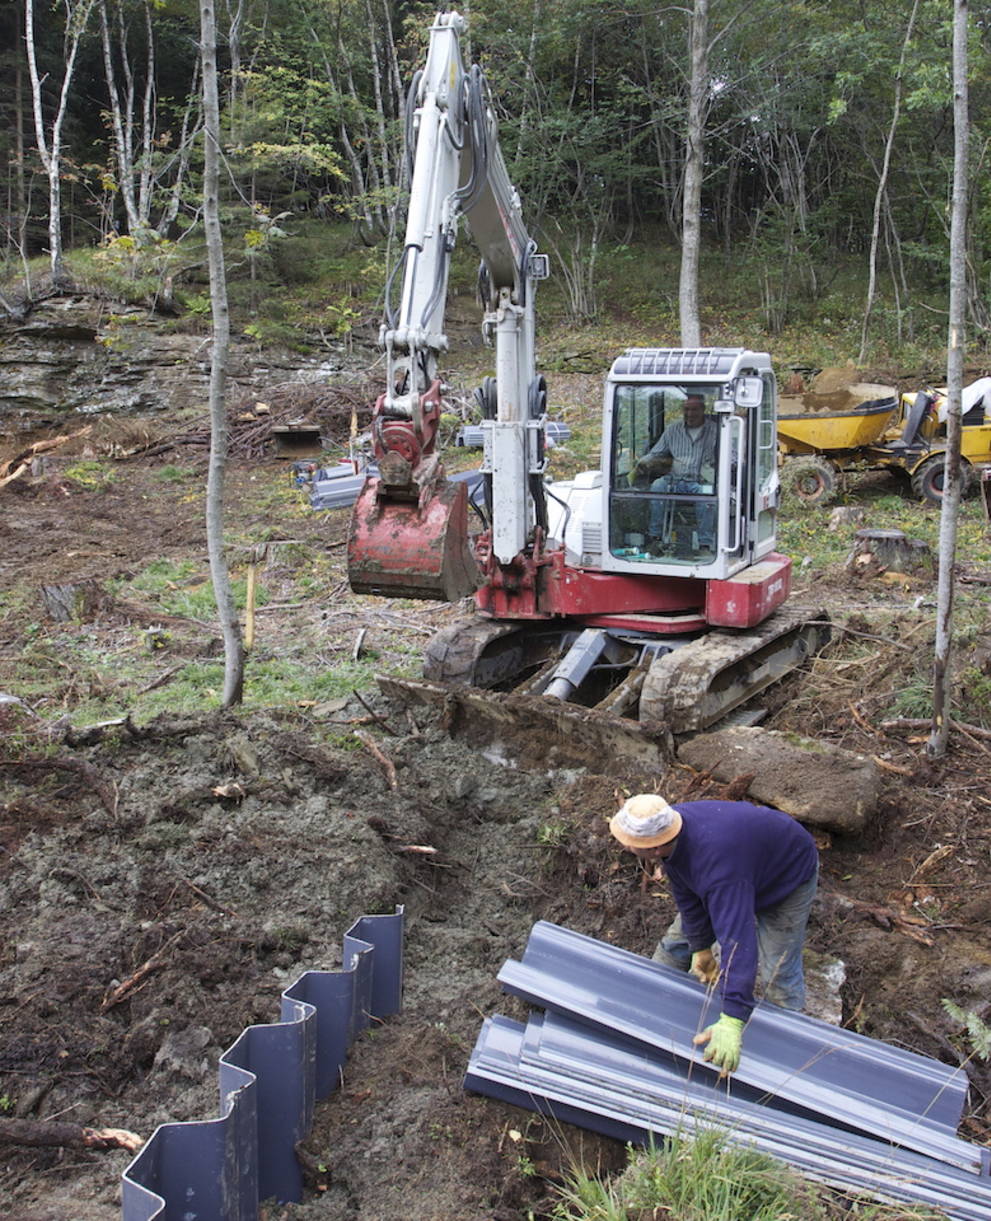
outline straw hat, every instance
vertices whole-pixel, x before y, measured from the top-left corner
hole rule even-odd
[[[610,821],[609,825],[612,835],[626,847],[634,849],[647,849],[668,843],[678,835],[682,827],[682,818],[678,811],[658,794],[638,794],[628,799]]]

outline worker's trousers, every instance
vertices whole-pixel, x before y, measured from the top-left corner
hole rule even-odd
[[[798,887],[779,903],[756,914],[758,945],[758,971],[764,998],[784,1008],[799,1010],[804,1008],[805,992],[802,953],[809,914],[817,889],[818,870],[810,880]],[[684,971],[690,970],[692,952],[684,935],[680,913],[671,924],[654,952],[654,960]]]

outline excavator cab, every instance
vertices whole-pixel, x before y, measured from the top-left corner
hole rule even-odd
[[[604,419],[603,523],[606,542],[600,563],[604,571],[726,578],[773,550],[777,489],[775,445],[775,385],[768,358],[751,353],[709,351],[700,376],[698,353],[683,354],[662,349],[626,353],[615,362],[607,383]]]

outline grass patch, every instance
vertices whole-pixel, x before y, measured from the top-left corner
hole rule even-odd
[[[833,1193],[806,1182],[786,1165],[754,1150],[731,1147],[723,1130],[706,1129],[689,1139],[673,1139],[662,1146],[631,1153],[627,1169],[610,1184],[575,1170],[558,1192],[560,1199],[552,1214],[554,1221],[630,1221],[634,1218],[669,1218],[675,1221],[828,1221],[846,1216],[866,1221],[945,1221],[945,1215],[926,1208],[884,1205],[864,1199],[839,1201]]]
[[[151,476],[161,483],[172,484],[182,483],[200,477],[198,473],[190,468],[168,464],[154,471]]]
[[[102,492],[107,490],[116,482],[117,474],[110,463],[99,460],[81,460],[66,467],[62,472],[62,478],[84,490]]]

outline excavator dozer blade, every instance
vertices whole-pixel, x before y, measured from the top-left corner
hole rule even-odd
[[[674,756],[672,737],[663,724],[638,722],[574,704],[514,693],[495,692],[450,684],[377,675],[377,681],[384,694],[406,705],[419,704],[440,711],[446,732],[526,770],[584,766],[594,772],[638,772],[664,770]]]
[[[384,492],[380,478],[368,477],[353,508],[348,536],[348,577],[354,593],[454,602],[475,592],[482,580],[469,544],[466,483],[448,480],[438,483],[434,491],[421,502],[394,499]]]

